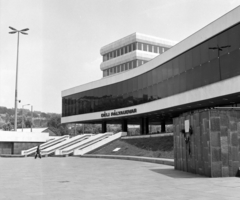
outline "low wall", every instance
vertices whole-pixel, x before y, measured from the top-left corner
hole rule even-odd
[[[22,149],[23,150],[26,150],[38,145],[39,145],[45,142],[49,139],[49,133],[42,133],[26,132],[6,131],[0,131],[0,154],[21,154]]]
[[[185,114],[173,120],[174,128],[174,151],[175,169],[189,172],[211,177],[220,177],[237,176],[240,165],[240,110],[213,109],[189,114]],[[189,121],[190,128],[188,132],[184,131],[187,125]]]

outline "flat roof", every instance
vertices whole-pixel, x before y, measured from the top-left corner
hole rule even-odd
[[[171,47],[178,43],[175,41],[170,40],[157,37],[136,32],[127,36],[102,47],[100,50],[100,54],[103,55],[107,53],[122,47],[132,43],[135,42],[143,42],[150,44],[157,45],[170,48]]]

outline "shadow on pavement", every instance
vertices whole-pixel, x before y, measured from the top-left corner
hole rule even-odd
[[[167,176],[173,178],[207,178],[207,177],[196,175],[198,174],[193,174],[177,170],[173,169],[150,169],[151,171]]]

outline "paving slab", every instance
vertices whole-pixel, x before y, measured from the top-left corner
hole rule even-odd
[[[28,200],[32,199],[37,200],[73,200],[77,199],[86,200],[131,200],[156,200],[209,200],[237,200],[240,196],[240,178],[208,178],[176,170],[171,166],[153,163],[128,160],[84,158],[78,157],[50,157],[39,159],[35,159],[31,157],[23,158],[6,158],[0,157],[0,200]]]

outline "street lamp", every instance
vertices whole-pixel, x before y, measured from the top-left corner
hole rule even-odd
[[[33,120],[33,105],[31,105],[31,131],[32,133]]]
[[[22,133],[23,131],[23,110],[24,106],[31,105],[29,104],[24,104],[26,105],[22,105]]]
[[[14,128],[15,132],[17,129],[17,100],[18,102],[17,97],[17,91],[18,75],[18,65],[19,49],[19,33],[26,35],[28,34],[24,31],[28,31],[29,30],[28,28],[20,30],[18,30],[14,28],[9,26],[10,29],[14,31],[12,31],[8,33],[13,34],[18,33],[17,48],[17,55],[16,70],[16,76],[15,91],[15,107]]]
[[[223,50],[225,48],[232,47],[230,45],[222,46],[217,45],[216,47],[209,47],[209,49],[216,50],[218,51],[219,67],[219,68],[220,82],[222,80],[221,73],[220,60],[220,56],[219,52]]]

